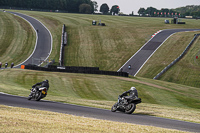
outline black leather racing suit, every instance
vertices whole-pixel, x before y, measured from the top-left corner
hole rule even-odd
[[[41,81],[43,82],[36,83],[36,84],[31,87],[34,88],[36,87],[37,90],[42,87],[46,87],[48,91],[49,87],[49,83],[45,81]],[[39,85],[40,85],[40,86],[39,87]]]
[[[132,90],[129,90],[121,94],[120,97],[123,97],[128,100],[131,99],[139,98],[138,97],[138,93],[136,89]],[[129,95],[128,96],[128,94],[129,94]]]

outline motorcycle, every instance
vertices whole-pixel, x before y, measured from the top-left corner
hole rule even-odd
[[[136,107],[136,103],[137,104],[141,103],[141,98],[129,99],[125,99],[125,97],[120,97],[119,95],[118,100],[118,102],[113,105],[111,109],[112,112],[120,111],[125,113],[127,114],[131,114],[135,111]]]
[[[31,92],[29,96],[28,95],[28,100],[34,99],[34,100],[38,101],[43,98],[46,97],[47,93],[47,88],[45,87],[39,87],[38,91],[35,86],[34,88],[31,89]]]

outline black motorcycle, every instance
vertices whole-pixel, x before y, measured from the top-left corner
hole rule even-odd
[[[28,98],[28,100],[34,99],[34,100],[38,101],[43,98],[46,97],[47,93],[47,88],[45,87],[39,87],[39,89],[35,89],[37,88],[35,87],[31,89],[31,92]]]
[[[119,95],[118,100],[118,102],[113,105],[111,109],[112,113],[113,112],[119,111],[124,112],[127,114],[131,114],[135,111],[136,107],[136,103],[137,104],[141,103],[141,98],[129,99],[125,99],[125,97],[120,97]]]

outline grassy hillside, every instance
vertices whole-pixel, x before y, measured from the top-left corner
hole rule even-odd
[[[53,36],[54,43],[53,52],[51,55],[51,58],[55,58],[58,62],[61,31],[62,26],[64,23],[67,27],[67,30],[69,38],[68,41],[68,45],[65,49],[65,65],[78,66],[87,66],[100,67],[101,70],[108,70],[117,71],[136,51],[150,39],[151,35],[158,31],[163,29],[182,28],[199,28],[200,24],[195,20],[184,20],[186,23],[186,25],[176,25],[172,24],[168,25],[164,24],[165,18],[154,18],[132,17],[113,16],[99,15],[90,15],[80,14],[60,13],[37,12],[18,11],[32,16],[38,19],[44,23],[50,30]],[[97,20],[97,24],[99,20],[108,26],[102,27],[96,26],[92,26],[92,20]]]
[[[0,84],[0,92],[23,96],[28,96],[30,91],[30,86],[38,82],[48,78],[50,81],[50,88],[48,95],[45,99],[49,100],[76,104],[102,108],[109,109],[116,102],[118,95],[127,90],[133,85],[139,90],[139,95],[142,99],[143,103],[137,106],[136,113],[177,119],[190,121],[199,122],[200,118],[199,112],[200,106],[198,75],[194,70],[199,70],[199,66],[194,64],[191,59],[193,59],[199,48],[198,46],[199,40],[195,43],[191,49],[191,56],[185,56],[185,61],[177,68],[171,69],[174,70],[160,78],[169,82],[147,79],[152,78],[170,62],[176,58],[186,47],[193,37],[193,32],[179,33],[171,37],[154,55],[143,68],[136,78],[126,78],[110,76],[63,73],[57,73],[21,70],[0,70],[1,77]],[[116,71],[143,45],[148,41],[153,33],[161,29],[184,28],[200,28],[200,23],[196,20],[185,20],[187,25],[166,25],[163,18],[122,17],[116,16],[90,15],[76,14],[60,13],[38,12],[18,11],[32,16],[43,22],[50,30],[53,36],[53,50],[50,58],[59,59],[61,32],[62,25],[66,24],[69,38],[68,40],[69,44],[65,49],[65,65],[78,66],[96,66],[103,70],[109,70]],[[106,27],[92,26],[92,20],[100,20],[108,25]],[[0,31],[0,36],[4,36],[3,31],[8,31],[8,27]],[[7,14],[4,17],[10,16],[9,22],[15,23],[11,21],[14,16]],[[18,38],[9,33],[10,37],[19,39],[25,36],[21,35]],[[180,73],[180,69],[188,73],[177,75],[176,71]],[[2,24],[12,27],[4,23],[0,18]],[[193,75],[193,78],[188,78],[188,75]],[[175,81],[180,84],[169,83]],[[24,30],[20,29],[20,31],[29,31],[28,29]],[[197,87],[190,87],[185,85],[195,86]],[[22,20],[17,17],[15,20]],[[192,66],[188,69],[188,65]],[[23,42],[21,39],[19,42]]]
[[[200,36],[198,39],[190,49],[185,57],[173,67],[165,74],[161,77],[161,80],[170,81],[168,82],[173,82],[181,84],[185,84],[191,86],[197,87],[200,88],[200,81],[199,77],[200,73],[200,63],[199,59],[196,59],[196,55],[198,55],[199,57],[200,45],[199,47],[200,41]]]
[[[30,87],[37,82],[47,79],[50,81],[50,87],[48,95],[45,99],[47,100],[63,102],[76,104],[95,107],[107,109],[110,109],[111,107],[117,100],[118,95],[127,90],[132,86],[135,86],[138,90],[139,95],[142,99],[142,104],[137,105],[136,113],[143,114],[152,115],[183,120],[200,122],[198,111],[199,113],[200,96],[198,95],[200,91],[198,88],[175,84],[169,83],[170,82],[157,81],[150,79],[138,78],[136,79],[111,76],[95,75],[82,74],[64,73],[45,72],[25,70],[16,70],[13,69],[9,70],[1,70],[0,73],[1,77],[0,84],[0,92],[3,92],[16,95],[23,96],[28,96],[30,92]],[[189,116],[182,118],[182,114],[186,114]],[[192,89],[193,91],[189,93]]]
[[[38,19],[44,23],[50,30],[53,36],[53,51],[50,57],[51,58],[55,59],[58,63],[60,46],[61,30],[63,24],[67,25],[68,38],[68,45],[65,49],[65,65],[78,66],[87,66],[100,67],[101,70],[108,70],[117,71],[137,50],[149,40],[152,34],[158,30],[164,29],[181,28],[199,28],[200,24],[197,20],[185,19],[181,20],[186,22],[186,25],[178,25],[170,24],[168,25],[164,24],[164,18],[153,18],[131,17],[114,16],[96,15],[73,14],[65,13],[34,12],[24,11],[16,11],[30,15]],[[185,33],[178,33],[174,35],[168,40],[158,50],[141,70],[137,76],[149,78],[153,78],[157,74],[172,61],[179,56],[192,39],[194,34],[199,32],[187,32]],[[198,73],[196,76],[191,73],[196,73],[199,68],[198,66],[194,67],[187,67],[188,65],[180,66],[186,70],[181,72],[189,71],[190,74],[186,74],[180,82],[180,78],[169,73],[167,77],[161,79],[167,81],[186,84],[187,85],[199,87],[198,80]],[[100,20],[105,23],[106,23],[107,27],[93,26],[91,25],[92,20]],[[171,73],[183,75],[178,71],[176,70]],[[198,52],[198,48],[193,51],[193,55]],[[192,82],[194,78],[196,82],[194,85]],[[2,60],[7,59],[2,56]],[[184,61],[184,65],[189,61]],[[20,37],[25,37],[21,35]],[[18,42],[23,42],[22,40]]]
[[[0,63],[1,61],[4,65],[7,61],[9,64],[10,65],[13,61],[15,65],[16,65],[23,62],[26,58],[27,59],[32,52],[35,46],[36,36],[35,38],[35,33],[30,25],[24,20],[23,19],[16,16],[12,15],[8,13],[2,12],[0,10],[0,28],[1,26],[0,33]]]
[[[65,13],[32,12],[22,11],[18,11],[32,16],[38,19],[44,23],[50,30],[53,36],[54,45],[53,48],[53,52],[50,57],[56,59],[58,62],[59,57],[61,30],[63,24],[67,25],[68,38],[68,45],[65,49],[65,65],[78,66],[87,66],[100,67],[101,70],[108,70],[117,71],[138,49],[148,41],[153,33],[159,30],[165,29],[180,28],[195,28],[199,30],[200,24],[197,20],[185,19],[181,19],[187,23],[184,25],[164,24],[164,18],[153,18],[131,17],[114,16],[96,15],[73,14]],[[184,33],[178,33],[169,38],[158,50],[150,59],[144,67],[140,71],[137,76],[149,78],[153,78],[157,74],[165,67],[169,64],[176,58],[180,55],[192,39],[194,34],[200,32],[188,32]],[[192,86],[199,87],[198,70],[200,66],[195,66],[194,61],[193,63],[195,67],[188,67],[186,59],[178,70],[174,70],[165,77],[160,79],[163,80]],[[107,27],[92,26],[92,20],[100,21],[106,23]],[[195,48],[192,52],[193,55],[198,52],[199,48]],[[175,75],[181,75],[182,79],[178,76]],[[194,55],[192,58],[190,61],[193,61]],[[182,73],[185,73],[185,76],[182,76]],[[181,69],[185,69],[184,71],[180,71]],[[195,84],[193,81],[194,78]]]
[[[186,25],[178,25],[170,24],[168,25],[164,24],[164,18],[153,18],[131,17],[114,16],[96,15],[73,14],[65,13],[34,12],[22,11],[18,11],[32,16],[38,19],[44,23],[50,30],[53,36],[53,51],[50,57],[51,58],[55,59],[58,63],[60,46],[61,30],[63,24],[67,25],[68,38],[68,45],[65,49],[65,65],[78,66],[87,66],[100,67],[101,70],[108,70],[117,71],[138,49],[148,41],[153,33],[157,31],[162,29],[183,28],[198,28],[199,30],[200,24],[197,20],[183,19],[186,23]],[[187,32],[185,33],[178,33],[174,35],[167,40],[150,59],[144,67],[140,71],[137,76],[149,78],[153,78],[157,74],[165,67],[181,54],[182,52],[192,39],[194,34],[199,32]],[[191,73],[196,73],[199,68],[198,66],[194,67],[187,67],[188,65],[180,66],[186,70],[181,72],[189,71],[190,73],[183,77],[182,76],[183,80],[180,81],[180,78],[169,73],[167,77],[160,79],[163,80],[169,81],[171,82],[182,83],[187,85],[199,87],[198,80],[198,73],[196,76]],[[106,23],[107,27],[92,26],[92,20],[100,20],[105,23]],[[192,54],[194,55],[198,52],[198,48],[194,48]],[[171,73],[183,75],[183,74],[176,70]],[[192,83],[193,79],[195,79],[196,83]],[[189,61],[184,61],[184,65]]]
[[[153,78],[175,59],[180,56],[180,55],[191,41],[194,37],[194,34],[199,33],[200,33],[200,32],[187,32],[183,33],[177,33],[168,39],[157,51],[144,66],[142,70],[139,72],[137,76],[139,76],[149,78]],[[180,61],[163,75],[162,75],[160,79],[165,81],[172,82],[180,84],[183,84],[200,88],[200,81],[199,77],[200,71],[200,63],[199,59],[196,59],[196,56],[199,55],[200,47],[199,45],[200,41],[200,37],[198,37],[198,38],[194,43],[183,59]]]

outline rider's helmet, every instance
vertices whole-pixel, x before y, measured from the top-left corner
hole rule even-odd
[[[130,90],[132,90],[132,91],[136,89],[135,87],[131,87]]]
[[[44,81],[48,83],[48,80],[47,79]]]

